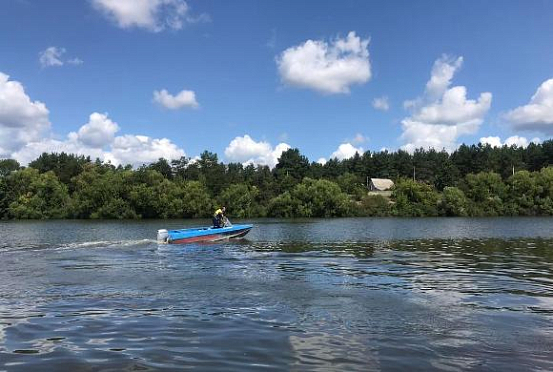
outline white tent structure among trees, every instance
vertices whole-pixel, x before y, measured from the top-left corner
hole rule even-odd
[[[394,182],[393,181],[389,179],[379,178],[371,178],[370,180],[369,187],[369,191],[372,192],[379,192],[390,191],[393,186],[394,186]]]

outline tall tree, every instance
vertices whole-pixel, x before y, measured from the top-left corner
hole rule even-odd
[[[305,177],[309,170],[309,162],[308,158],[300,153],[299,149],[293,148],[283,152],[278,160],[275,169],[277,175],[281,178],[289,176],[299,182]]]
[[[6,177],[7,176],[12,172],[20,169],[20,163],[13,159],[0,159],[0,178]]]
[[[171,166],[167,160],[163,158],[159,158],[158,161],[157,161],[146,166],[147,169],[153,170],[159,172],[164,178],[168,179],[172,179],[173,177],[172,167]]]
[[[41,174],[52,170],[63,184],[69,185],[72,178],[76,176],[82,172],[85,165],[91,162],[90,157],[86,157],[81,155],[67,154],[64,152],[59,153],[43,153],[35,160],[29,163],[29,167],[37,169]]]

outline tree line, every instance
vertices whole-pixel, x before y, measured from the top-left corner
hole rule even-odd
[[[120,166],[83,156],[63,153],[44,153],[25,167],[12,159],[0,159],[0,219],[37,219],[76,218],[83,219],[188,218],[209,217],[216,206],[226,205],[231,218],[270,217],[416,216],[491,216],[514,215],[553,215],[553,148],[553,139],[539,144],[531,144],[525,148],[515,146],[463,145],[453,152],[420,149],[411,154],[401,150],[395,151],[366,152],[345,160],[331,159],[325,165],[310,161],[297,148],[284,151],[273,169],[260,165],[220,162],[216,153],[204,151],[196,162],[187,157],[171,161],[162,159],[135,169],[131,165]],[[391,196],[369,195],[367,188],[368,178],[391,178],[395,183]]]

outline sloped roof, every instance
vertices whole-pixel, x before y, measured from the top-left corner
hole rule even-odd
[[[394,182],[393,181],[389,179],[377,178],[371,178],[371,182],[374,188],[380,191],[385,191],[390,189],[394,186]]]

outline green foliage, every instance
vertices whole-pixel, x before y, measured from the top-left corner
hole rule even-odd
[[[509,192],[508,202],[505,206],[505,213],[513,215],[533,215],[537,214],[536,202],[539,192],[537,185],[537,179],[536,175],[525,170],[517,172],[511,177],[508,179],[507,188],[508,194]]]
[[[327,180],[313,180],[306,177],[302,183],[298,185],[294,191],[304,206],[305,205],[310,206],[311,211],[306,207],[305,217],[341,217],[349,215],[351,208],[351,202],[347,195],[341,191],[339,185]]]
[[[61,182],[67,185],[73,177],[81,173],[86,164],[90,163],[90,157],[79,156],[62,152],[63,153],[50,153],[52,154],[45,153],[41,154],[38,158],[30,163],[29,167],[37,169],[41,174],[52,170]]]
[[[190,181],[182,184],[183,190],[183,212],[182,217],[196,218],[199,217],[209,217],[213,212],[214,204],[213,200],[204,184],[198,181]]]
[[[292,182],[300,182],[307,174],[309,170],[309,161],[306,156],[301,155],[299,149],[295,148],[296,149],[289,149],[282,153],[275,168],[275,172],[278,178],[282,179],[286,177],[291,177],[288,181],[293,180]]]
[[[7,176],[12,172],[20,169],[20,165],[16,160],[12,159],[0,159],[0,178],[3,178]]]
[[[395,203],[392,211],[394,215],[401,216],[409,216],[413,217],[428,216],[437,216],[438,212],[437,208],[438,194],[436,190],[431,186],[427,184],[414,181],[410,179],[400,179],[395,186],[392,195],[395,200]]]
[[[456,187],[445,187],[443,191],[442,197],[438,204],[438,208],[441,215],[448,216],[456,216],[463,217],[468,216],[469,210],[469,201],[463,192],[463,191]]]
[[[461,188],[467,196],[472,202],[469,214],[473,216],[499,216],[503,214],[505,206],[504,202],[507,196],[507,189],[499,174],[491,172],[481,172],[477,174],[470,174],[466,176],[464,181],[461,185]]]
[[[12,200],[10,199],[11,195],[11,191],[15,191],[16,190],[11,190],[7,182],[7,178],[11,173],[20,169],[20,164],[16,160],[12,159],[0,159],[0,219],[8,218],[8,207]]]
[[[358,214],[362,216],[376,216],[381,217],[390,215],[391,211],[390,201],[385,197],[381,195],[365,195],[362,199],[358,206],[359,210]]]
[[[130,205],[128,201],[125,200],[120,197],[115,197],[110,199],[96,210],[90,214],[90,218],[95,219],[134,219],[139,217]]]
[[[338,177],[336,181],[340,188],[342,192],[353,196],[356,200],[360,200],[365,195],[367,190],[361,178],[353,173],[347,172]]]
[[[66,210],[69,199],[68,191],[66,186],[60,183],[55,174],[51,171],[41,174],[36,169],[30,168],[13,172],[6,178],[6,186],[9,191],[5,203],[8,205],[7,212],[8,217],[19,219],[37,219],[60,218],[66,217]]]
[[[208,151],[204,151],[200,156],[200,158],[197,163],[201,174],[200,180],[202,180],[212,195],[218,195],[225,186],[225,167],[222,163],[218,163],[218,158],[216,154]]]
[[[129,202],[129,192],[132,186],[133,172],[129,170],[119,169],[107,169],[91,164],[89,164],[84,171],[73,179],[74,191],[70,210],[73,217],[80,218],[128,218],[136,216],[136,215]]]
[[[301,183],[295,186],[291,192],[286,192],[272,199],[269,204],[268,215],[275,217],[335,217],[348,216],[352,210],[352,203],[346,194],[342,192],[337,184],[327,180],[314,180],[306,177]]]
[[[189,163],[189,159],[185,156],[180,157],[182,158],[176,159],[171,161],[171,173],[174,177],[183,180],[187,179],[186,178],[187,174],[186,174]]]
[[[411,154],[401,150],[395,151],[366,152],[345,160],[331,159],[326,164],[312,163],[297,149],[290,149],[282,153],[274,170],[262,165],[222,164],[215,153],[204,151],[197,162],[185,157],[169,162],[164,158],[134,170],[131,165],[117,165],[71,154],[43,154],[23,169],[14,159],[0,159],[0,218],[173,218],[210,217],[216,205],[226,204],[230,217],[248,218],[266,215],[280,217],[386,216],[437,216],[553,215],[553,139],[539,144],[530,144],[526,149],[516,146],[496,148],[486,145],[463,145],[451,154],[442,151],[418,149]],[[392,179],[397,184],[391,197],[368,195],[365,184],[368,177]]]
[[[171,182],[156,170],[148,170],[144,169],[139,172],[135,172],[135,176],[139,181],[134,181],[129,193],[129,201],[134,211],[142,218],[153,218],[160,217],[164,218],[177,217],[181,217],[183,208],[182,203],[182,192],[176,183]]]
[[[548,168],[543,168],[540,172],[536,174],[537,179],[536,182],[537,193],[535,203],[536,201],[536,209],[538,214],[543,215],[553,215],[553,167],[546,167]]]
[[[171,165],[169,163],[166,159],[162,158],[161,157],[158,161],[143,167],[149,170],[153,170],[159,172],[164,178],[171,179],[173,178],[172,169]]]
[[[289,218],[296,217],[296,213],[300,206],[300,201],[293,198],[289,191],[283,193],[270,200],[268,207],[267,213],[269,217]]]
[[[256,201],[259,194],[259,189],[255,186],[250,186],[243,184],[233,184],[224,190],[219,197],[220,205],[225,205],[228,210],[232,211],[232,215],[239,218],[246,218],[256,216],[263,215],[261,208]]]

